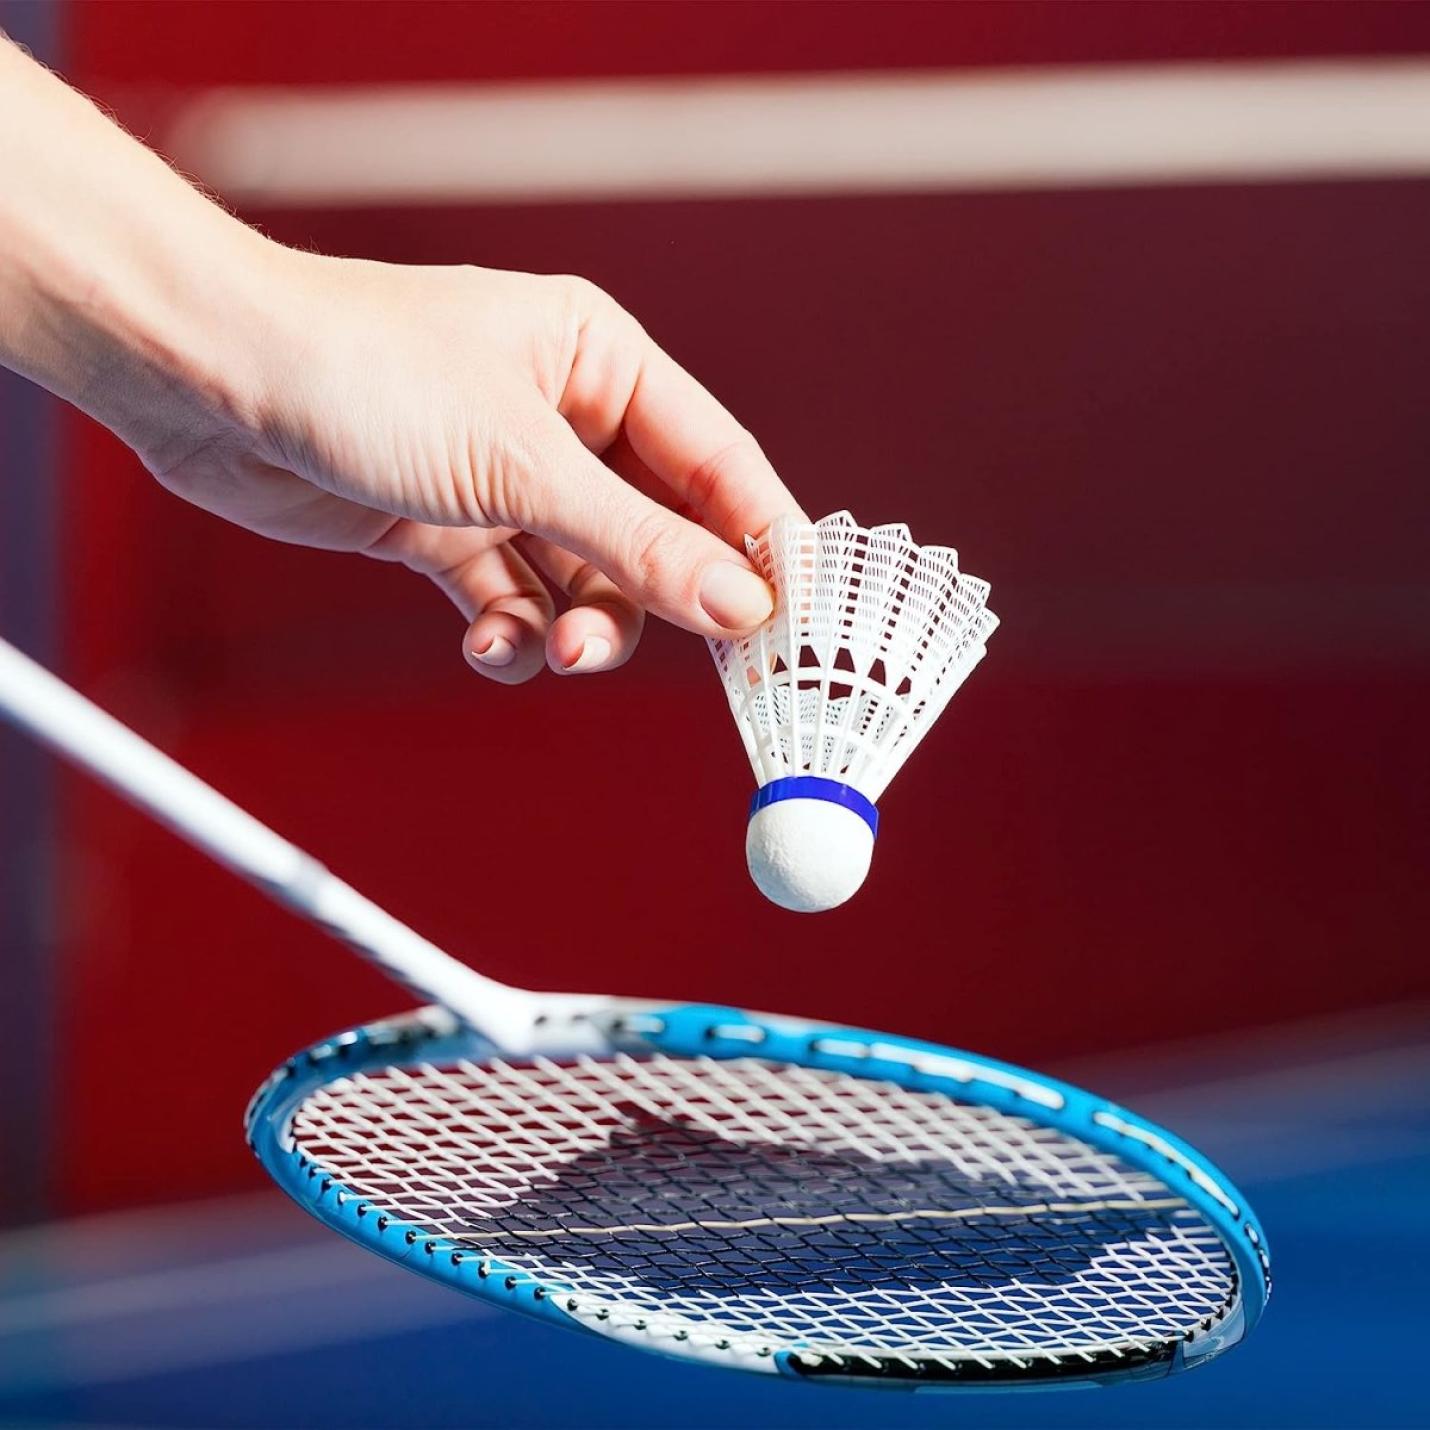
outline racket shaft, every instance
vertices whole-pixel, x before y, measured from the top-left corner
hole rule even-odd
[[[0,639],[0,714],[279,902],[288,905],[319,924],[418,995],[442,1003],[472,1026],[501,1042],[520,1039],[518,1030],[532,1022],[535,1000],[529,995],[482,977],[400,922],[305,853],[9,644]]]

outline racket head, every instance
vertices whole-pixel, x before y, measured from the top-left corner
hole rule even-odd
[[[581,1000],[579,1014],[558,1001],[538,1052],[510,1059],[443,1009],[429,1008],[341,1033],[289,1059],[255,1094],[245,1119],[250,1145],[277,1184],[325,1225],[406,1268],[494,1304],[669,1356],[820,1384],[942,1391],[1024,1389],[1160,1378],[1201,1364],[1237,1344],[1258,1320],[1270,1289],[1270,1251],[1256,1215],[1220,1170],[1172,1134],[1093,1094],[1001,1062],[925,1042],[712,1006]]]

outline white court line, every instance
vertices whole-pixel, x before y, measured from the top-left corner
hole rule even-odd
[[[493,84],[208,90],[185,103],[157,142],[181,165],[234,201],[281,206],[554,201],[912,192],[1430,175],[1430,60],[1416,59],[1198,64]]]
[[[153,1271],[140,1271],[27,1292],[23,1286],[44,1276],[33,1255],[7,1260],[5,1242],[0,1240],[0,1284],[19,1288],[0,1296],[0,1423],[4,1423],[6,1396],[121,1382],[193,1368],[218,1366],[330,1345],[351,1345],[464,1321],[471,1328],[500,1314],[494,1309],[410,1275],[315,1228],[313,1242],[257,1252],[230,1245],[225,1254]],[[158,1210],[86,1219],[85,1232],[93,1240],[107,1221],[107,1234],[122,1245],[127,1228],[163,1214]],[[209,1213],[222,1223],[235,1210],[278,1211],[277,1193],[260,1198],[224,1199],[211,1205]],[[65,1226],[57,1223],[43,1233],[63,1246]],[[176,1209],[185,1220],[204,1215],[202,1205]]]
[[[194,1309],[204,1306],[268,1300],[332,1291],[343,1286],[372,1284],[378,1262],[352,1255],[349,1248],[336,1238],[326,1237],[312,1243],[256,1253],[247,1252],[157,1271],[118,1276],[67,1287],[0,1298],[0,1337],[52,1327],[120,1319],[142,1313]]]

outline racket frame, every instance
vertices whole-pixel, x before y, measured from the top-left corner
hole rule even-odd
[[[436,1006],[346,1031],[302,1051],[275,1071],[253,1097],[244,1120],[250,1145],[274,1181],[317,1220],[389,1260],[464,1293],[545,1320],[676,1357],[818,1383],[919,1390],[1000,1390],[1113,1383],[1158,1378],[1197,1366],[1239,1343],[1259,1319],[1270,1291],[1270,1255],[1263,1229],[1243,1196],[1211,1162],[1171,1133],[1111,1102],[1067,1084],[977,1054],[881,1033],[703,1004],[665,1004],[646,1000],[553,998],[548,1016],[538,1019],[538,1044],[522,1048],[522,1058],[664,1054],[675,1058],[759,1059],[890,1082],[916,1092],[939,1093],[1025,1118],[1076,1138],[1160,1180],[1212,1225],[1232,1260],[1238,1284],[1226,1314],[1194,1329],[1168,1357],[1099,1356],[1093,1364],[1076,1356],[1035,1356],[990,1373],[985,1363],[970,1357],[966,1379],[872,1374],[853,1364],[847,1374],[823,1368],[816,1376],[787,1348],[759,1354],[658,1337],[642,1328],[591,1325],[564,1305],[576,1297],[540,1276],[396,1216],[338,1180],[294,1145],[292,1118],[310,1094],[338,1079],[390,1067],[484,1061],[513,1055]]]

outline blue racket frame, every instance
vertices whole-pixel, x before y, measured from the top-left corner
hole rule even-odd
[[[1217,1231],[1235,1265],[1239,1292],[1225,1315],[1202,1325],[1167,1355],[1148,1360],[1111,1358],[1094,1364],[1040,1365],[1027,1374],[969,1364],[967,1375],[924,1384],[909,1375],[813,1373],[788,1351],[757,1354],[717,1353],[667,1345],[628,1332],[615,1338],[647,1350],[815,1383],[941,1391],[1040,1389],[1160,1378],[1204,1363],[1243,1340],[1263,1311],[1270,1289],[1270,1255],[1264,1231],[1245,1199],[1215,1165],[1174,1135],[1123,1108],[1076,1087],[977,1054],[866,1030],[842,1028],[709,1005],[659,1005],[613,1001],[604,1016],[585,1016],[570,1052],[591,1052],[591,1030],[598,1027],[609,1050],[681,1057],[758,1058],[885,1080],[915,1091],[938,1092],[1052,1126],[1157,1177],[1198,1211]],[[299,1053],[272,1073],[250,1102],[244,1123],[250,1146],[279,1187],[319,1221],[387,1259],[472,1296],[572,1329],[592,1330],[560,1305],[569,1290],[396,1216],[345,1186],[293,1146],[292,1117],[307,1097],[335,1079],[387,1067],[489,1060],[501,1051],[441,1008],[432,1007],[342,1032]],[[559,1028],[541,1054],[558,1058],[563,1054]]]

